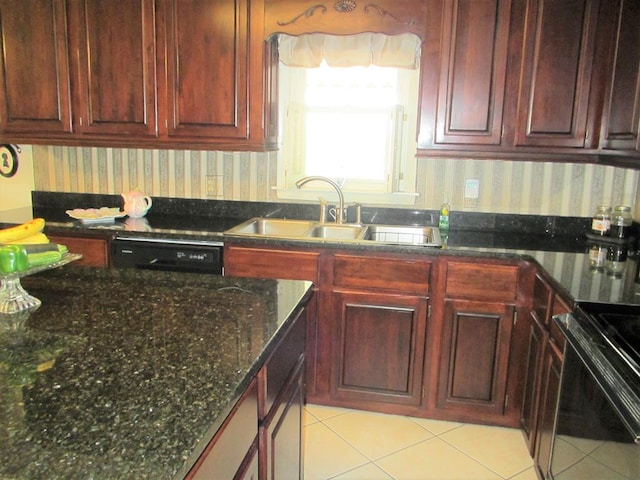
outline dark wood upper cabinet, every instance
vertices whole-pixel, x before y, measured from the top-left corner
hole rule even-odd
[[[589,147],[594,136],[592,131],[588,132],[588,120],[593,62],[599,0],[527,0],[526,7],[520,75],[520,82],[515,137],[515,146],[572,147],[582,148]]]
[[[78,79],[74,129],[80,133],[139,135],[155,136],[157,132],[155,52],[155,9],[153,0],[86,0],[70,3],[71,25],[69,33],[73,45],[77,45]]]
[[[0,65],[0,129],[4,141],[53,144],[108,145],[154,147],[218,148],[234,150],[275,148],[277,133],[277,69],[270,67],[278,61],[272,42],[265,42],[263,0],[247,0],[34,0],[16,1],[0,0],[0,34],[2,38]]]
[[[460,144],[499,145],[501,141],[509,24],[511,2],[507,0],[457,0],[448,3],[444,11],[442,39],[441,75],[438,87],[438,103],[435,125],[435,144]]]
[[[247,114],[248,110],[248,57],[249,51],[248,0],[172,0],[167,2],[166,11],[167,92],[168,136],[204,136],[246,138],[248,134]]]
[[[0,0],[0,133],[27,132],[41,134],[71,132],[70,73],[67,36],[59,34],[66,31],[66,3],[62,0]]]
[[[607,85],[601,135],[601,145],[603,149],[622,150],[640,150],[638,131],[640,122],[640,3],[635,0],[618,0],[616,14],[613,24],[614,32],[610,54],[609,64],[605,70],[610,74]],[[609,3],[606,8],[613,9]]]

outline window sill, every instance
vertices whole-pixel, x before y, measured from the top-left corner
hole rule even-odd
[[[365,205],[404,206],[408,207],[414,206],[419,193],[398,192],[385,194],[369,192],[355,192],[343,191],[346,205],[356,202]],[[328,201],[337,201],[337,196],[335,190],[323,189],[312,189],[310,188],[296,189],[277,187],[273,187],[279,200],[311,201],[310,202],[318,201],[320,196]]]

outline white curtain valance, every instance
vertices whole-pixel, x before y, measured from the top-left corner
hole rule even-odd
[[[420,55],[421,43],[420,38],[413,34],[390,35],[375,33],[365,33],[354,35],[340,36],[315,33],[293,36],[283,34],[279,35],[279,51],[280,61],[289,66],[313,68],[319,67],[324,59],[329,66],[338,67],[365,66],[373,65],[389,67],[414,69],[418,68]]]

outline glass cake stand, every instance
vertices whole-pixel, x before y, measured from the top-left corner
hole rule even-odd
[[[6,275],[0,275],[0,313],[5,314],[11,314],[33,309],[37,308],[42,303],[39,299],[29,294],[21,285],[20,280],[22,277],[59,267],[81,258],[82,254],[65,253],[60,261],[50,264],[31,268],[22,272],[17,272]]]

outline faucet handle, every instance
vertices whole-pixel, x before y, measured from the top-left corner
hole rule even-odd
[[[358,224],[362,224],[361,214],[362,206],[360,203],[356,202],[355,201],[352,205],[356,210],[356,218],[355,223]]]
[[[320,223],[325,223],[326,221],[328,203],[327,202],[323,197],[319,197],[320,207],[319,219]]]

